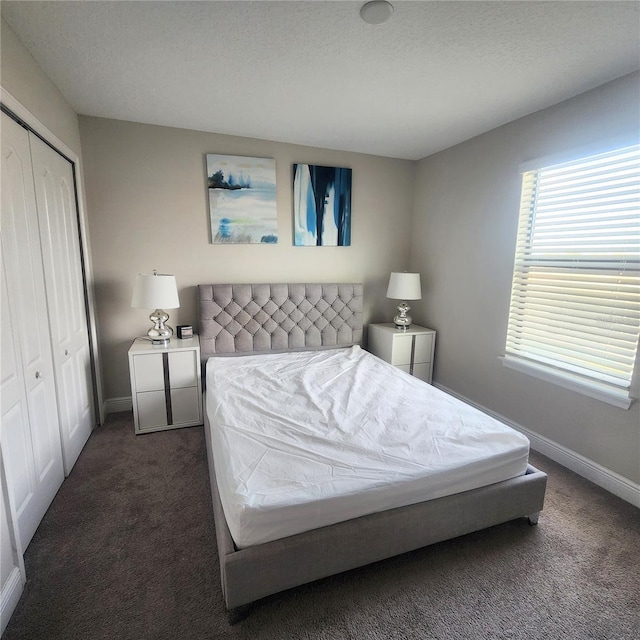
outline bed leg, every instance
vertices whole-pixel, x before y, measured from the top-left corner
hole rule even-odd
[[[229,625],[233,626],[243,621],[248,617],[250,613],[253,608],[253,602],[248,604],[242,605],[234,608],[227,611],[228,621]]]
[[[536,512],[527,516],[528,520],[530,526],[534,526],[538,524],[540,512]]]

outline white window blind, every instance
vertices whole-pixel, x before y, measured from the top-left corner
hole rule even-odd
[[[640,145],[574,161],[524,172],[521,204],[506,346],[505,361],[514,360],[591,387],[602,393],[628,399],[640,334]]]

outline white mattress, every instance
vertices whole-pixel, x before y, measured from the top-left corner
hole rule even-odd
[[[223,508],[232,537],[240,549],[356,517],[485,486],[525,473],[530,445],[526,437],[489,416],[382,361],[357,346],[352,348],[310,352],[209,358],[206,369],[206,403],[217,482]]]

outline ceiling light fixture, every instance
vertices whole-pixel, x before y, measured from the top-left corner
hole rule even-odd
[[[369,24],[380,24],[386,21],[390,17],[394,10],[393,5],[385,0],[373,0],[363,5],[360,10],[360,15],[363,21],[367,22]]]

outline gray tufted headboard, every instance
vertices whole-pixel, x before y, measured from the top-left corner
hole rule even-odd
[[[199,285],[199,326],[202,362],[212,355],[266,351],[280,351],[347,346],[360,343],[362,339],[363,284],[312,283],[308,284],[219,284]]]

